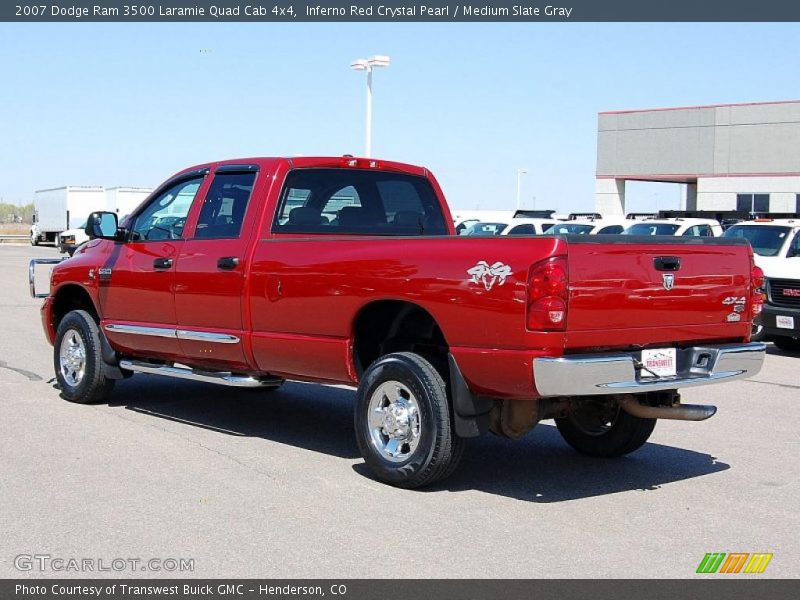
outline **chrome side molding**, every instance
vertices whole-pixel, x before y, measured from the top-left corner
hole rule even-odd
[[[126,334],[187,340],[213,343],[232,344],[240,343],[240,338],[234,335],[222,333],[169,328],[108,323],[104,327],[107,331]]]
[[[111,332],[154,337],[172,338],[176,338],[176,329],[133,325],[117,324],[109,323],[104,326],[104,329]]]
[[[175,331],[178,339],[227,344],[235,344],[241,340],[236,336],[228,334],[211,332],[184,330],[179,329]]]
[[[223,372],[199,370],[184,366],[170,365],[162,365],[127,359],[122,359],[119,365],[121,369],[139,373],[159,375],[176,378],[235,387],[274,387],[281,384],[281,379],[259,379],[252,376]]]

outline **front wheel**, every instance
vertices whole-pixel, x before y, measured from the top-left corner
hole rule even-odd
[[[54,364],[56,376],[63,397],[72,402],[84,404],[99,402],[107,398],[114,386],[115,381],[104,376],[100,331],[97,324],[88,312],[81,310],[68,312],[59,324],[54,347]]]
[[[30,242],[32,246],[38,246],[39,244],[39,236],[35,232],[31,232],[30,237]]]
[[[395,486],[410,489],[432,484],[449,476],[455,469],[463,453],[464,440],[455,435],[445,381],[432,364],[417,354],[402,352],[387,355],[378,360],[367,369],[358,388],[355,412],[355,428],[358,447],[367,465],[379,480]]]
[[[633,416],[623,411],[618,403],[601,401],[583,401],[567,417],[555,419],[557,428],[567,443],[580,453],[597,457],[618,457],[632,452],[643,446],[654,430],[656,419],[645,419]]]

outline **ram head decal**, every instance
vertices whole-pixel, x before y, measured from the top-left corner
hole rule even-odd
[[[490,291],[495,284],[504,285],[506,279],[512,272],[511,267],[499,261],[490,265],[485,261],[479,261],[475,266],[467,270],[467,274],[471,276],[471,282],[483,284],[486,291]]]

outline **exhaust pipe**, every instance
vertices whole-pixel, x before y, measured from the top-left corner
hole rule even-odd
[[[620,400],[620,407],[627,413],[640,418],[681,420],[690,421],[700,421],[705,420],[713,416],[717,410],[716,406],[706,405],[699,405],[677,404],[670,406],[651,406],[640,404],[636,396],[630,395],[624,395]]]

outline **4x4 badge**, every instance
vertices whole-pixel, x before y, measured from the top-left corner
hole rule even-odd
[[[664,289],[669,291],[673,289],[674,285],[674,274],[668,273],[664,273],[662,276],[662,281]]]

